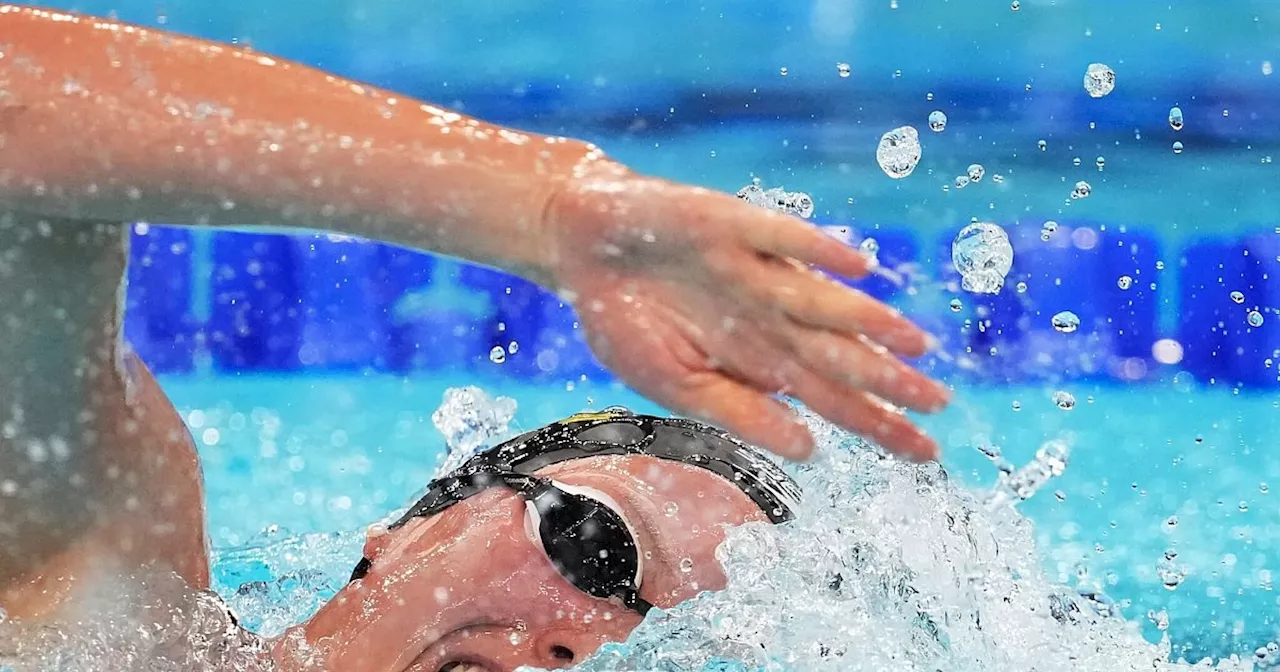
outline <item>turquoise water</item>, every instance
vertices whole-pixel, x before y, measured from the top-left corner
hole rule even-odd
[[[1203,654],[1249,653],[1277,635],[1277,600],[1266,570],[1280,566],[1280,513],[1273,499],[1280,496],[1280,458],[1270,446],[1280,431],[1280,394],[1249,395],[1170,383],[1141,387],[1072,385],[1077,404],[1070,412],[1059,409],[1051,399],[1053,388],[1015,387],[958,390],[956,407],[924,422],[945,447],[944,462],[954,477],[973,487],[990,487],[998,471],[974,443],[989,442],[1001,447],[1007,460],[1020,467],[1047,438],[1073,437],[1070,466],[1020,508],[1036,522],[1037,535],[1050,576],[1069,586],[1102,591],[1121,603],[1128,618],[1142,623],[1150,640],[1158,639],[1159,611],[1166,611],[1175,651],[1183,649],[1192,660]],[[531,428],[583,409],[622,404],[644,411],[659,410],[622,387],[578,381],[572,389],[535,387],[501,377],[496,364],[493,373],[434,377],[339,376],[172,378],[161,381],[192,427],[204,461],[211,535],[219,560],[220,590],[230,595],[246,580],[272,580],[306,568],[324,579],[306,585],[322,594],[336,587],[358,557],[360,530],[420,493],[442,455],[445,443],[429,419],[447,386],[471,384],[518,400],[517,428]],[[1188,576],[1174,591],[1163,587],[1156,564],[1171,547]],[[318,533],[345,533],[299,540],[292,538]],[[294,605],[293,619],[307,608]]]

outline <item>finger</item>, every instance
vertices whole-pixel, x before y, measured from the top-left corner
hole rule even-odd
[[[792,258],[849,278],[864,278],[871,268],[868,258],[857,250],[799,219],[761,211],[771,216],[742,224],[738,228],[744,233],[747,243],[758,253],[776,257]]]
[[[796,325],[788,336],[795,354],[810,371],[840,386],[869,392],[892,403],[922,412],[935,412],[942,409],[951,398],[948,389],[887,352],[883,348],[852,338],[827,331],[809,329]]]
[[[939,452],[937,444],[909,419],[883,400],[865,392],[852,392],[817,376],[801,374],[792,383],[792,395],[821,416],[847,430],[872,441],[889,451],[915,461],[935,460]]]
[[[705,372],[691,375],[659,401],[675,412],[710,422],[727,430],[745,442],[765,449],[785,458],[800,460],[808,459],[813,450],[813,439],[806,426],[787,404],[741,382],[717,372]]]
[[[895,309],[859,291],[805,269],[798,269],[786,263],[767,262],[740,269],[738,287],[762,302],[776,305],[795,321],[807,326],[848,334],[864,334],[896,354],[911,357],[923,355],[929,348],[932,338]]]

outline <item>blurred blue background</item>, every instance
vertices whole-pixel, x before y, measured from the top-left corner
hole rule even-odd
[[[1071,468],[1023,509],[1036,520],[1051,572],[1063,581],[1110,592],[1156,639],[1159,609],[1168,609],[1174,647],[1192,657],[1250,652],[1279,634],[1271,571],[1280,568],[1280,515],[1268,497],[1280,475],[1273,438],[1280,429],[1277,367],[1280,351],[1280,212],[1274,196],[1280,124],[1280,2],[1021,0],[1017,12],[1005,0],[796,0],[788,2],[467,2],[97,0],[57,5],[246,45],[523,129],[588,138],[638,170],[733,192],[753,179],[813,195],[816,222],[855,243],[875,237],[883,265],[912,274],[907,287],[873,279],[859,286],[901,307],[940,337],[948,354],[920,364],[957,387],[957,407],[926,422],[945,447],[947,467],[971,483],[989,483],[996,471],[972,446],[993,442],[1019,465],[1046,439],[1071,434],[1077,443]],[[443,447],[429,420],[445,386],[476,383],[521,401],[516,423],[526,429],[588,406],[644,402],[614,384],[589,356],[568,306],[524,280],[403,249],[327,236],[216,232],[145,226],[135,229],[126,332],[188,419],[205,458],[212,537],[222,549],[239,549],[269,524],[298,533],[355,529],[407,500],[426,482]],[[999,223],[1010,233],[1016,257],[1004,291],[990,297],[961,293],[950,260],[950,240],[974,220]],[[905,123],[920,129],[924,159],[910,178],[891,181],[875,164],[880,134]],[[1154,569],[1166,548],[1177,548],[1188,578],[1177,591],[1165,591]],[[1115,69],[1117,89],[1104,99],[1089,98],[1081,82],[1093,61]],[[1077,313],[1082,326],[1071,335],[1054,331],[1049,318],[1063,309]],[[958,190],[953,181],[975,162],[986,167],[983,181]],[[1058,389],[1073,392],[1078,406],[1064,413],[1049,398]],[[926,120],[932,110],[946,112],[947,130],[930,133]],[[1081,179],[1093,187],[1088,199],[1067,198]],[[1180,132],[1167,122],[1175,104],[1186,117]],[[230,572],[219,587],[232,592],[244,576]],[[1060,225],[1048,242],[1039,234],[1048,219]]]

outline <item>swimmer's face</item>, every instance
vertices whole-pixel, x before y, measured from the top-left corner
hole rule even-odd
[[[364,553],[372,562],[367,576],[348,585],[283,644],[294,658],[303,637],[326,669],[429,672],[468,670],[467,663],[487,672],[509,671],[523,664],[555,669],[579,663],[607,641],[623,641],[642,618],[614,601],[592,597],[576,588],[558,572],[528,525],[524,500],[506,489],[492,488],[453,506],[434,517],[414,519],[392,531],[371,531]],[[766,518],[753,502],[734,485],[704,469],[645,456],[604,456],[578,459],[545,468],[537,474],[563,484],[596,490],[616,504],[634,532],[642,564],[640,598],[666,609],[703,591],[723,589],[726,580],[713,552],[723,540],[726,526]]]

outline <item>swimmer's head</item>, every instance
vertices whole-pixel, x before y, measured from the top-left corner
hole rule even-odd
[[[574,418],[522,436],[474,457],[451,475],[433,482],[426,496],[391,526],[372,529],[350,584],[285,641],[292,659],[309,651],[324,668],[424,672],[513,669],[522,665],[560,669],[580,662],[605,642],[624,640],[650,607],[670,608],[704,590],[722,589],[726,581],[714,554],[727,526],[755,520],[779,522],[788,519],[800,493],[792,481],[763,455],[716,430],[691,422],[611,412]]]

